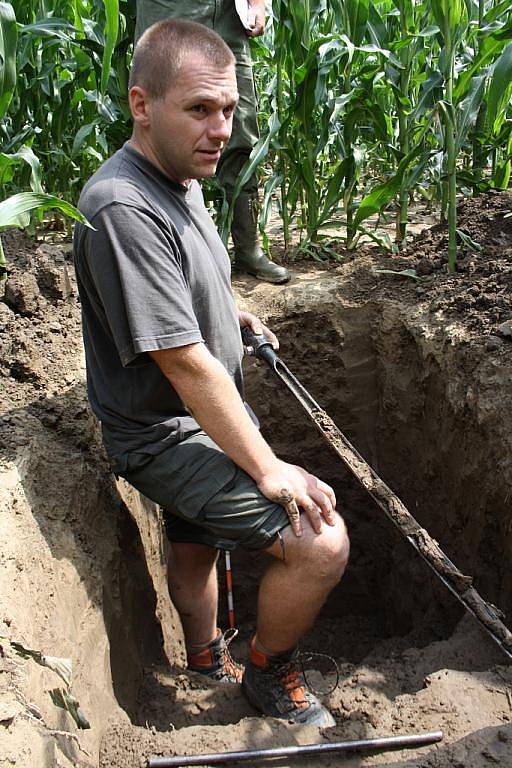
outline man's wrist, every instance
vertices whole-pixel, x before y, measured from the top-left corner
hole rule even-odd
[[[251,472],[248,472],[256,484],[260,484],[263,479],[277,470],[280,463],[280,460],[276,457],[271,448],[267,445],[267,455],[264,457],[259,456],[257,462]]]

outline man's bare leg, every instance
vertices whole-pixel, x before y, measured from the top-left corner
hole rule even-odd
[[[348,559],[349,543],[343,521],[337,515],[334,526],[323,524],[319,533],[315,532],[303,516],[302,537],[296,537],[290,526],[281,531],[282,541],[276,541],[267,551],[276,558],[266,572],[260,586],[256,637],[251,644],[250,659],[245,668],[242,685],[248,700],[264,714],[295,722],[325,728],[336,725],[333,716],[307,687],[297,656],[297,643],[313,622],[327,595],[341,577]]]
[[[267,551],[276,558],[269,566],[262,579],[259,592],[256,643],[259,650],[272,656],[292,649],[313,623],[328,594],[340,579],[346,566],[349,553],[349,542],[344,523],[338,516],[335,526],[323,525],[321,534],[316,534],[307,521],[303,519],[303,535],[297,539],[289,526],[282,531],[283,546],[278,539]],[[283,562],[283,548],[286,558]]]
[[[188,543],[171,543],[168,560],[168,586],[171,599],[180,616],[186,641],[187,652],[191,654],[202,649],[210,643],[217,636],[217,619],[218,589],[216,567],[218,552],[215,548],[203,545]]]

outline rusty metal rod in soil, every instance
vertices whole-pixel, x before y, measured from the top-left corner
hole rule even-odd
[[[472,577],[463,574],[443,552],[437,543],[410,513],[402,502],[369,465],[326,413],[311,396],[274,351],[270,343],[264,336],[256,336],[247,328],[243,328],[242,335],[249,352],[264,360],[281,382],[285,384],[306,411],[319,431],[346,466],[439,578],[469,612],[474,616],[507,656],[512,660],[512,634],[501,620],[502,615],[497,608],[484,600],[472,585]]]
[[[414,734],[398,736],[392,736],[319,744],[262,749],[257,749],[242,751],[199,755],[152,757],[148,759],[147,768],[169,768],[181,766],[193,766],[221,764],[252,760],[275,759],[305,757],[315,755],[322,756],[327,754],[347,752],[351,753],[399,750],[425,746],[441,741],[443,737],[443,731],[435,731],[421,734]]]

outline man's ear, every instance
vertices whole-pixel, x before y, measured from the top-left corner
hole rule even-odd
[[[147,128],[150,122],[150,107],[149,98],[146,92],[142,87],[135,85],[130,90],[128,95],[130,108],[134,123]]]

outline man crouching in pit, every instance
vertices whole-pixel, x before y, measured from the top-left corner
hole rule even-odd
[[[264,333],[277,349],[277,339],[254,315],[237,311],[230,288],[230,260],[205,207],[197,179],[213,176],[230,134],[238,98],[234,55],[215,32],[192,22],[174,20],[157,23],[145,32],[135,50],[129,86],[129,101],[134,123],[132,138],[87,182],[78,205],[95,229],[78,225],[75,232],[75,262],[82,307],[89,399],[101,423],[104,443],[115,472],[162,507],[170,546],[169,591],[183,623],[189,668],[219,680],[241,682],[249,701],[265,715],[326,728],[335,720],[307,688],[297,662],[297,642],[312,624],[325,599],[344,571],[350,550],[345,526],[337,512],[333,489],[303,469],[278,459],[258,430],[243,400],[241,327],[249,325],[256,334]],[[217,551],[239,546],[267,551],[273,559],[260,584],[256,628],[246,669],[231,659],[217,621]]]

